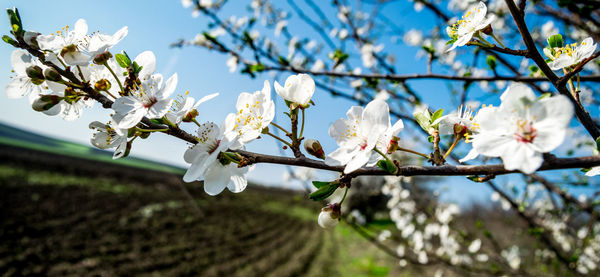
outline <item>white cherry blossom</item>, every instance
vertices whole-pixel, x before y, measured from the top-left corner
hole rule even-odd
[[[97,33],[92,34],[91,36],[87,35],[88,29],[87,23],[83,18],[76,21],[72,32],[68,25],[62,31],[58,31],[56,34],[44,35],[38,35],[37,40],[40,49],[52,51],[60,55],[68,65],[87,65],[95,55],[99,54],[106,51],[116,44],[126,36],[128,31],[127,27],[123,27],[112,35]]]
[[[206,122],[200,126],[197,133],[198,139],[198,143],[187,150],[184,155],[184,160],[191,165],[182,179],[186,182],[192,182],[198,180],[204,180],[204,191],[210,195],[217,195],[226,187],[231,191],[235,193],[243,191],[247,185],[247,180],[245,175],[252,167],[244,167],[238,168],[237,164],[231,162],[225,165],[219,160],[219,154],[229,148],[235,141],[231,141],[225,137],[222,129],[217,125],[211,122]]]
[[[93,121],[95,122],[90,123],[89,128],[96,131],[92,137],[90,141],[92,145],[101,149],[105,149],[116,148],[113,155],[113,159],[121,158],[126,152],[127,148],[127,130],[120,130],[118,133],[110,124],[105,124],[98,121]]]
[[[472,137],[473,150],[480,154],[492,157],[501,157],[507,170],[519,170],[525,173],[532,173],[538,169],[543,162],[542,153],[552,151],[563,142],[567,128],[573,113],[573,107],[565,96],[559,95],[539,100],[530,88],[522,84],[513,84],[505,91],[501,97],[502,102],[500,107],[492,107],[480,110],[477,116],[477,120],[479,124],[479,132]]]
[[[552,61],[548,63],[549,67],[553,70],[558,70],[575,65],[581,62],[589,57],[596,51],[597,45],[590,36],[584,40],[580,44],[574,43],[561,48],[552,49],[546,48],[544,50],[544,54],[549,57]]]
[[[457,21],[453,26],[447,28],[447,31],[450,37],[455,40],[452,46],[446,51],[451,51],[457,47],[466,45],[472,38],[475,34],[485,28],[494,21],[495,17],[493,14],[486,19],[487,7],[483,2],[479,2],[478,4],[473,6],[463,15],[462,19]]]
[[[289,102],[304,106],[308,105],[315,91],[315,83],[313,79],[309,75],[305,74],[299,74],[295,75],[292,75],[287,78],[283,87],[276,81],[274,83],[274,87],[277,94]]]
[[[373,151],[390,127],[389,107],[385,102],[378,100],[374,100],[368,104],[364,109],[358,106],[354,106],[349,109],[347,113],[348,119],[337,119],[330,127],[329,132],[330,136],[334,138],[339,146],[339,148],[327,156],[325,162],[330,165],[346,165],[343,173],[347,174],[361,167],[371,160],[378,160],[372,155],[380,155]],[[397,129],[401,129],[399,125],[395,124]],[[385,152],[388,149],[378,149]]]
[[[271,90],[269,82],[265,81],[262,91],[257,91],[252,94],[244,92],[239,95],[236,106],[237,113],[230,113],[225,120],[225,134],[230,137],[238,136],[238,142],[244,144],[256,139],[261,133],[264,128],[268,127],[275,115],[275,105],[270,96]],[[236,145],[235,148],[239,147],[241,145]]]
[[[192,97],[186,97],[181,99],[175,100],[171,107],[171,110],[165,115],[168,120],[173,123],[178,124],[186,118],[193,118],[197,114],[197,110],[196,110],[199,105],[216,97],[220,94],[218,93],[215,93],[204,96],[194,103],[195,99]]]
[[[29,96],[30,103],[33,103],[33,101],[38,95],[44,91],[45,84],[43,79],[31,82],[33,81],[26,73],[27,68],[33,66],[39,66],[43,68],[41,64],[32,58],[25,50],[18,49],[13,51],[10,58],[12,67],[15,74],[11,79],[9,83],[6,87],[6,93],[9,98],[13,99],[25,96]],[[36,81],[36,84],[32,83]]]
[[[112,108],[118,114],[122,115],[122,118],[113,117],[117,127],[121,129],[128,129],[138,124],[144,116],[151,118],[159,118],[165,115],[171,106],[173,100],[168,98],[173,92],[177,84],[177,74],[172,75],[163,86],[163,76],[159,74],[154,74],[150,79],[143,81],[140,88],[131,92],[131,95],[120,97],[113,103]]]

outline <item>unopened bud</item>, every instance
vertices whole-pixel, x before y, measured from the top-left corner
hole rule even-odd
[[[390,141],[387,151],[388,154],[390,154],[398,150],[399,149],[399,145],[398,143],[400,138],[395,136],[394,135]]]
[[[61,98],[59,96],[55,95],[39,95],[41,96],[36,99],[35,99],[32,105],[33,110],[40,112],[46,111],[50,109],[60,102]]]
[[[94,64],[101,65],[102,65],[108,61],[109,59],[113,57],[113,56],[110,52],[106,51],[95,56],[93,60]]]
[[[319,226],[326,229],[330,229],[335,227],[339,223],[341,215],[341,209],[339,204],[337,203],[333,203],[335,204],[330,204],[323,208],[322,209],[320,215],[319,213],[318,222]]]
[[[37,41],[37,37],[42,34],[37,32],[27,31],[26,31],[23,37],[24,41],[31,47],[35,49],[39,49],[39,46]]]
[[[195,109],[193,109],[189,111],[182,119],[183,122],[192,122],[199,114],[199,112]]]
[[[319,141],[318,140],[310,139],[306,139],[304,143],[304,147],[307,152],[308,153],[316,157],[324,160],[325,158],[325,154]]]
[[[44,79],[43,72],[43,71],[39,66],[33,65],[35,66],[30,66],[26,68],[26,73],[29,78],[34,79]]]
[[[43,70],[43,75],[46,80],[57,82],[62,80],[60,73],[56,70],[54,68],[48,67]]]
[[[110,90],[111,86],[111,82],[105,79],[102,79],[94,83],[94,88],[99,91],[106,91]]]

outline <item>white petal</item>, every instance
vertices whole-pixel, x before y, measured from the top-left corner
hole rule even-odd
[[[175,73],[167,80],[163,88],[159,90],[157,94],[155,95],[159,100],[164,99],[170,96],[174,91],[177,85],[178,81],[178,77],[177,73]]]
[[[535,151],[529,146],[525,143],[515,143],[510,146],[505,153],[501,157],[503,161],[504,165],[507,170],[519,170],[526,174],[530,174],[536,171],[540,167],[543,162],[542,154]]]
[[[346,166],[344,170],[344,174],[348,174],[360,168],[366,164],[368,162],[371,155],[371,150],[369,150],[365,149],[358,152],[358,154],[354,156]]]
[[[154,54],[150,51],[145,51],[141,53],[133,60],[140,66],[142,66],[142,68],[139,74],[141,80],[145,79],[149,76],[153,74],[156,68],[156,59]]]
[[[231,172],[227,168],[223,166],[217,161],[209,167],[204,175],[205,179],[204,180],[204,189],[207,194],[212,195],[216,195],[223,191],[224,188],[229,184],[231,176]]]
[[[18,76],[27,76],[26,73],[26,68],[34,64],[32,64],[32,59],[28,52],[24,50],[20,49],[17,49],[12,52],[10,57],[11,65],[13,69]]]

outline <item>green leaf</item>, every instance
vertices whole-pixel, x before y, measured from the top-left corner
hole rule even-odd
[[[391,161],[385,159],[377,162],[377,166],[389,173],[392,174],[396,174],[398,171],[398,169],[395,164]]]
[[[428,140],[431,144],[432,142],[433,144],[434,138],[433,136],[429,136],[428,139]]]
[[[599,152],[600,150],[600,136],[597,140],[596,138],[596,148]]]
[[[332,195],[339,186],[341,184],[337,181],[335,181],[322,186],[317,190],[309,195],[309,198],[315,201],[318,201],[323,200],[327,198]]]
[[[312,183],[317,189],[320,188],[325,185],[327,185],[331,182],[314,181]]]
[[[558,34],[557,34],[548,38],[547,41],[550,47],[555,48],[559,48],[563,47],[564,43],[562,35]]]
[[[414,116],[416,120],[423,130],[428,131],[430,126],[430,118],[421,113],[415,113]],[[428,111],[425,112],[429,113]]]
[[[131,65],[131,61],[124,51],[121,55],[121,53],[115,55],[115,58],[118,64],[123,68],[127,68]]]
[[[431,117],[431,122],[433,122],[440,118],[441,116],[442,118],[443,113],[443,109],[438,109],[438,110],[434,112],[434,113]]]
[[[17,37],[21,37],[24,33],[25,32],[22,27],[21,19],[19,15],[18,11],[15,7],[13,11],[13,9],[7,9],[7,12],[10,24],[12,28],[12,33]]]
[[[2,40],[8,44],[13,45],[11,46],[17,47],[18,43],[17,41],[16,41],[12,38],[6,35],[5,34],[2,38]]]
[[[490,68],[490,69],[495,70],[497,64],[496,59],[497,58],[491,55],[488,55],[486,59],[486,62]]]
[[[134,73],[137,74],[142,71],[143,66],[140,66],[137,64],[138,63],[134,61],[133,64]]]

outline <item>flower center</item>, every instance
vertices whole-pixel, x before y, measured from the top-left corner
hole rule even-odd
[[[532,143],[536,137],[537,135],[537,131],[533,126],[531,122],[519,120],[517,123],[518,124],[518,128],[515,134],[517,141],[524,143]]]
[[[238,111],[236,115],[235,124],[233,128],[234,131],[237,130],[239,135],[242,135],[242,128],[247,127],[251,129],[262,129],[262,122],[263,118],[260,114],[260,101],[257,100],[252,106],[249,102],[245,104],[246,109],[243,108]]]

